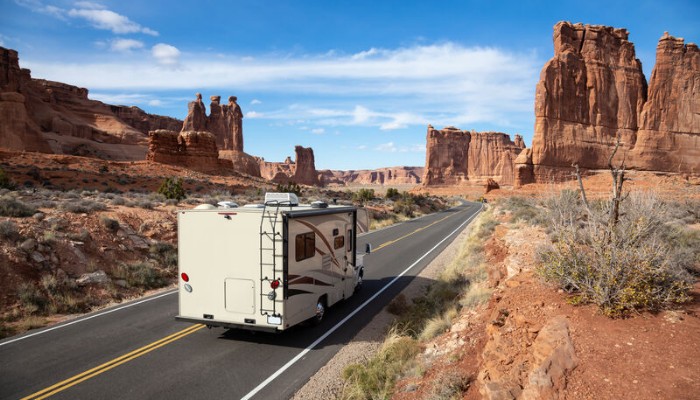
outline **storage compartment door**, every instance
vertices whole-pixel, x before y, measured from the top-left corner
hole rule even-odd
[[[225,280],[225,307],[228,312],[244,314],[255,314],[255,284],[253,280],[229,278]]]

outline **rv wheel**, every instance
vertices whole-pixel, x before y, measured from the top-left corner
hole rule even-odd
[[[358,276],[358,278],[354,291],[356,292],[361,289],[363,282],[363,270],[361,270]]]
[[[318,299],[316,306],[315,315],[313,319],[314,324],[319,324],[323,319],[326,309],[326,304],[325,297],[323,297]]]

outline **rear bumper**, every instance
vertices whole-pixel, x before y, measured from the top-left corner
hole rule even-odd
[[[269,332],[274,333],[283,331],[277,327],[254,325],[256,324],[239,324],[207,319],[200,319],[187,317],[177,316],[174,318],[178,321],[187,322],[206,325],[208,327],[220,327],[228,329],[239,329],[252,331]]]

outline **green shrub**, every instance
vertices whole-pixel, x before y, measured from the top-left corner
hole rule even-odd
[[[31,314],[44,312],[48,304],[48,299],[33,283],[23,282],[19,284],[17,291],[17,295],[20,301],[27,312]]]
[[[149,251],[152,256],[156,259],[161,267],[168,270],[173,270],[177,267],[178,263],[178,253],[176,247],[166,242],[156,242],[150,246]]]
[[[684,255],[682,243],[671,243],[667,224],[668,208],[654,196],[646,194],[634,194],[621,203],[618,223],[612,223],[609,216],[611,207],[610,202],[592,202],[590,214],[570,193],[564,192],[559,197],[548,200],[548,216],[551,223],[553,246],[539,253],[540,259],[538,271],[546,280],[554,283],[572,295],[571,301],[575,303],[594,303],[608,316],[622,316],[636,310],[648,310],[653,311],[689,300],[688,292],[692,287],[692,281],[685,269],[690,261]]]
[[[299,184],[296,183],[292,181],[291,181],[286,184],[278,184],[276,187],[275,191],[281,193],[293,193],[297,195],[297,196],[301,196],[302,190]]]
[[[29,217],[33,215],[37,212],[36,208],[21,201],[11,197],[2,197],[0,200],[0,216],[9,217]]]
[[[375,198],[375,194],[374,189],[368,189],[362,188],[353,194],[353,200],[361,204],[365,204],[365,203],[374,199]]]
[[[410,337],[393,332],[388,337],[377,354],[363,364],[352,364],[345,368],[343,374],[346,384],[339,399],[348,400],[382,399],[390,398],[396,380],[420,351],[420,346],[416,340]]]
[[[112,274],[117,278],[126,280],[127,284],[131,287],[150,289],[161,287],[167,284],[167,282],[162,276],[160,272],[150,264],[145,262],[134,264],[120,264]]]
[[[0,221],[0,238],[9,240],[14,241],[18,240],[20,236],[18,229],[16,225],[13,221],[9,220]]]
[[[61,209],[68,212],[80,214],[89,214],[96,211],[103,211],[107,209],[107,206],[103,203],[87,199],[83,199],[77,201],[65,202],[61,205]]]
[[[385,198],[388,199],[394,200],[399,197],[399,190],[395,188],[388,188],[386,193]]]
[[[10,179],[2,168],[0,168],[0,189],[5,189],[14,190],[16,186],[12,180]]]
[[[178,178],[165,178],[158,190],[157,193],[163,195],[167,199],[174,199],[179,201],[186,198],[185,191],[183,187],[183,183],[182,179]]]

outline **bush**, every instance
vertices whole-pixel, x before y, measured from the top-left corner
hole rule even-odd
[[[115,277],[126,280],[127,284],[132,287],[136,287],[150,289],[161,287],[167,284],[166,280],[161,275],[158,270],[148,263],[144,262],[134,264],[120,264],[114,274]]]
[[[61,207],[62,210],[74,213],[81,214],[87,214],[91,213],[95,211],[103,211],[107,209],[106,205],[102,203],[86,199],[85,199],[74,202],[67,202],[62,204]]]
[[[183,185],[182,179],[178,178],[165,178],[157,192],[162,195],[167,199],[174,199],[179,201],[187,197],[184,190]]]
[[[28,313],[33,314],[43,312],[48,304],[48,299],[33,283],[23,282],[18,286],[17,295],[20,301]]]
[[[12,180],[10,179],[2,168],[0,168],[0,188],[5,189],[14,190],[16,186]]]
[[[399,190],[395,188],[388,188],[386,193],[385,198],[388,199],[394,200],[399,197]]]
[[[158,261],[161,267],[170,270],[172,270],[176,268],[178,264],[178,253],[176,247],[166,242],[158,242],[151,245],[149,249],[150,254]]]
[[[343,377],[347,382],[339,399],[379,399],[390,398],[397,378],[420,351],[420,346],[416,340],[407,336],[392,332],[385,341],[378,353],[364,364],[350,364],[343,372]]]
[[[16,225],[13,221],[7,220],[3,220],[5,221],[0,221],[0,238],[9,240],[14,241],[18,240],[20,236],[18,229]]]
[[[570,301],[574,303],[594,303],[608,316],[623,316],[634,310],[647,310],[654,311],[689,299],[688,293],[692,286],[692,282],[686,270],[688,258],[681,244],[670,242],[669,230],[665,223],[668,216],[668,207],[651,194],[633,195],[621,203],[618,223],[612,223],[609,216],[612,207],[610,202],[598,202],[591,204],[590,214],[571,192],[563,192],[559,197],[548,200],[548,215],[552,232],[553,245],[540,253],[540,264],[537,271],[548,281],[553,282],[572,295]]]
[[[353,194],[353,200],[361,204],[365,204],[365,203],[374,199],[375,198],[375,194],[374,189],[366,189],[364,188],[359,190]]]
[[[0,216],[9,217],[29,217],[33,215],[38,211],[33,207],[14,198],[10,197],[2,197],[0,200]]]
[[[300,185],[292,181],[286,184],[279,184],[277,185],[275,191],[281,193],[293,193],[297,195],[297,196],[301,196],[302,189],[301,189]]]

